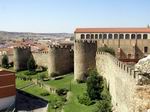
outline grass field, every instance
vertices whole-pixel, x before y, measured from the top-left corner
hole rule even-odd
[[[95,108],[95,104],[90,106],[86,106],[79,103],[77,97],[77,96],[81,95],[86,92],[86,85],[85,83],[77,84],[78,83],[74,82],[73,77],[74,77],[72,72],[71,74],[67,74],[66,76],[61,79],[55,80],[44,81],[44,83],[53,87],[58,88],[68,88],[66,89],[70,90],[69,100],[67,102],[64,106],[64,112],[93,112],[91,111]],[[46,92],[48,92],[45,89],[41,88],[36,85],[31,85],[33,86],[28,87],[22,90],[42,98],[48,101],[58,100],[61,98],[57,95],[53,94],[51,94],[47,96],[41,96],[41,93]],[[25,86],[25,85],[30,83],[30,81],[25,81],[18,79],[16,79],[16,84],[18,89],[19,88],[23,86]],[[55,112],[54,109],[49,108],[49,112]],[[21,73],[23,73],[22,71]],[[17,75],[19,75],[18,73]]]
[[[24,87],[29,84],[31,83],[31,81],[27,81],[21,80],[17,78],[16,79],[16,88],[18,89]]]
[[[92,112],[92,111],[95,107],[95,105],[87,106],[83,105],[78,102],[77,96],[80,95],[81,95],[86,92],[86,84],[84,83],[78,84],[73,81],[73,74],[69,74],[62,79],[57,80],[47,81],[45,83],[57,88],[66,88],[70,90],[71,89],[70,97],[68,102],[67,103],[64,107],[64,112]]]

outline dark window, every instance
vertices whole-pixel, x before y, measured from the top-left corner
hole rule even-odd
[[[98,39],[98,34],[95,34],[95,39]]]
[[[85,35],[83,34],[81,34],[81,39],[85,39]]]
[[[103,37],[103,39],[107,39],[107,34],[104,34]]]
[[[135,39],[135,34],[132,34],[131,37],[131,39]]]
[[[147,39],[148,37],[147,33],[146,35],[145,33],[143,36],[143,39]]]
[[[110,39],[112,39],[112,34],[109,34],[108,37]]]
[[[137,39],[141,39],[141,34],[138,34],[137,37]]]
[[[148,47],[144,47],[144,53],[148,53]]]
[[[120,34],[119,37],[119,39],[124,39],[124,35],[122,34]]]
[[[118,34],[114,34],[114,39],[118,39]]]
[[[131,58],[131,54],[128,54],[128,59],[130,59]]]
[[[91,39],[94,39],[94,34],[91,34]]]
[[[102,39],[102,34],[99,34],[99,39]]]
[[[90,39],[90,34],[87,34],[86,37],[86,39]]]
[[[125,37],[125,39],[130,39],[130,35],[128,34],[126,34]]]

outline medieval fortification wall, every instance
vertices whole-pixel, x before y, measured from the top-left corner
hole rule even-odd
[[[13,58],[14,62],[14,69],[17,71],[27,69],[27,62],[31,55],[31,48],[29,47],[15,47],[14,50],[14,54],[13,52],[14,56],[14,60]]]
[[[142,95],[140,95],[140,97],[137,95],[137,91],[140,92],[139,88],[141,88],[141,86],[139,86],[138,87],[137,82],[139,78],[139,72],[133,70],[127,65],[121,62],[110,54],[106,53],[97,52],[96,59],[96,66],[99,73],[100,74],[104,76],[104,78],[106,78],[110,93],[112,97],[112,102],[113,104],[116,108],[118,112],[145,112],[147,111],[149,107],[148,106],[150,102],[147,102],[143,97],[142,101],[140,98],[142,98],[146,92],[146,90],[142,97]],[[143,105],[147,105],[147,107],[145,106]],[[139,107],[137,106],[140,105]],[[137,102],[138,101],[140,102]]]
[[[73,60],[73,50],[72,50],[70,45],[59,45],[61,46],[56,45],[52,45],[50,46],[49,47],[49,52],[48,56],[49,54],[48,63],[48,73],[51,75],[53,73],[57,74],[55,75],[60,75],[72,72],[74,67]]]
[[[51,73],[55,73],[59,75],[71,72],[73,71],[73,51],[69,45],[66,45],[62,46],[49,46],[49,50],[48,52],[44,52],[32,53],[30,47],[15,47],[14,50],[14,69],[17,71],[27,69],[27,62],[32,55],[37,65],[40,66],[48,67],[48,72],[50,76]]]
[[[32,54],[35,61],[37,65],[41,66],[48,67],[48,59],[49,57],[48,52],[33,52]]]
[[[74,78],[76,80],[84,80],[86,76],[86,73],[88,69],[91,69],[96,67],[96,61],[95,59],[97,47],[97,42],[95,41],[90,41],[76,40],[74,46],[74,55],[75,53],[74,58],[74,75],[75,73]]]

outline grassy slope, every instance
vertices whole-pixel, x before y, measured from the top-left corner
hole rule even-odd
[[[69,100],[65,106],[64,107],[65,112],[92,112],[92,111],[95,107],[95,105],[87,106],[83,105],[79,103],[78,102],[77,97],[78,95],[82,95],[86,90],[86,84],[78,84],[73,81],[73,74],[69,74],[69,75],[60,80],[47,81],[46,83],[54,87],[59,88],[66,88],[70,89],[70,82],[71,84],[71,94]]]
[[[49,84],[51,86],[58,88],[65,88],[70,89],[71,86],[71,94],[69,100],[65,106],[64,107],[64,112],[92,112],[92,111],[95,107],[95,105],[87,106],[83,105],[79,103],[78,102],[77,97],[78,95],[82,95],[86,90],[86,84],[82,83],[84,84],[78,84],[73,81],[73,74],[68,74],[68,75],[63,78],[64,79],[54,80],[46,81],[43,83]],[[46,92],[46,90],[35,85],[33,85],[33,86],[25,88],[24,91],[25,91],[32,94],[40,97],[45,99],[46,100],[51,100],[51,101],[60,98],[56,95],[50,94],[52,95],[46,96],[44,97],[40,95],[41,93]],[[30,83],[27,81],[20,81],[18,78],[16,82],[17,87],[22,87],[22,85],[25,86],[23,85]],[[55,110],[49,110],[49,112],[53,112]]]
[[[30,83],[32,82],[28,81],[24,81],[16,78],[16,88],[18,89],[23,87],[29,84]]]

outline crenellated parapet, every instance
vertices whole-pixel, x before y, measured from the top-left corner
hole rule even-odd
[[[16,49],[27,49],[25,50],[30,49],[32,48],[29,46],[17,46],[13,48]]]
[[[117,58],[110,54],[105,52],[98,52],[95,54],[99,55],[103,55],[108,56],[112,59],[115,64],[115,66],[116,64],[118,68],[119,66],[119,69],[123,70],[125,72],[130,76],[132,76],[130,77],[136,80],[136,82],[139,78],[140,71],[139,73],[139,71],[135,71],[135,70],[125,63],[118,60]]]
[[[37,54],[42,54],[40,55],[44,54],[48,54],[48,51],[42,51],[38,52],[31,52]]]
[[[49,48],[52,49],[71,49],[73,47],[70,45],[50,45]]]

